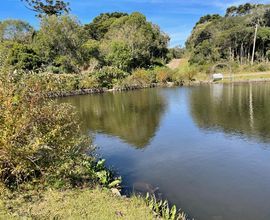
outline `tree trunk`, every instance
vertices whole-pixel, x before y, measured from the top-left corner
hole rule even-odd
[[[256,46],[257,33],[258,29],[258,24],[256,24],[255,28],[255,32],[253,44],[253,48],[251,61],[251,65],[255,64],[254,63],[254,59]]]
[[[242,66],[243,62],[243,42],[241,43],[240,54],[240,63]]]

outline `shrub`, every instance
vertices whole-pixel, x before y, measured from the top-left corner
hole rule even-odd
[[[269,70],[270,68],[270,66],[266,64],[262,63],[257,66],[257,71],[264,72]]]
[[[36,70],[40,68],[42,64],[42,62],[38,55],[37,55],[33,49],[26,45],[15,43],[11,49],[10,50],[7,56],[7,61],[6,59],[7,64],[13,66],[14,68],[15,69],[31,71],[32,70]]]
[[[75,61],[71,58],[67,56],[60,56],[56,57],[54,61],[55,65],[55,67],[58,67],[59,71],[59,73],[78,73],[79,71],[79,70]]]
[[[100,86],[103,87],[112,88],[114,84],[115,84],[120,80],[124,79],[124,78],[129,74],[124,71],[114,67],[106,67],[108,66],[104,67],[98,71],[94,73],[94,76],[97,80]]]
[[[154,70],[156,74],[156,81],[160,83],[165,83],[171,81],[172,75],[169,69],[167,68],[161,68]]]
[[[127,79],[129,84],[134,84],[142,86],[148,85],[155,82],[156,78],[155,72],[153,71],[142,69],[136,69],[136,70],[132,72],[131,76],[127,77],[129,78]]]
[[[188,80],[193,80],[197,73],[200,72],[200,66],[195,65],[191,65],[187,62],[181,65],[179,69],[172,73],[172,79],[173,81],[181,84],[183,81]],[[202,69],[201,70],[202,72]]]
[[[81,134],[77,117],[72,106],[66,104],[58,105],[54,102],[48,100],[44,100],[38,84],[34,85],[30,88],[26,86],[26,80],[19,79],[15,81],[16,77],[1,76],[0,85],[0,150],[0,181],[7,186],[12,187],[17,186],[26,181],[38,180],[50,184],[61,184],[74,185],[84,182],[89,183],[95,176],[92,157],[86,156],[86,151],[91,152],[90,140]]]
[[[94,77],[90,75],[86,74],[82,74],[81,76],[80,74],[79,81],[79,86],[78,84],[79,89],[87,89],[100,87],[99,86],[98,80]]]

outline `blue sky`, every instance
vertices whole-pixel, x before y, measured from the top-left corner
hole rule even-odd
[[[82,23],[89,23],[93,18],[101,13],[118,11],[130,13],[136,11],[138,11],[146,15],[148,20],[159,25],[163,31],[167,33],[171,38],[171,46],[183,45],[190,33],[194,25],[202,15],[215,13],[224,14],[224,12],[228,6],[245,3],[249,0],[69,0],[72,11],[71,13],[77,16]],[[13,18],[25,20],[36,27],[38,27],[38,18],[36,18],[33,12],[26,9],[21,0],[1,0],[4,1],[0,5],[0,20],[11,18]],[[270,0],[256,0],[248,2],[257,3],[270,3]]]

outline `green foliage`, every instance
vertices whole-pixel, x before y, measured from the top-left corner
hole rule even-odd
[[[121,182],[121,178],[116,177],[112,171],[105,168],[105,160],[101,160],[97,162],[95,158],[91,156],[93,151],[90,138],[83,135],[76,112],[72,106],[67,104],[62,104],[58,105],[56,102],[47,100],[41,91],[46,92],[38,75],[25,75],[1,75],[0,86],[0,149],[1,153],[0,158],[0,183],[10,188],[25,187],[34,183],[43,185],[41,187],[52,186],[57,188],[92,185],[96,183],[99,183],[107,187],[117,187]],[[47,81],[46,90],[50,85],[56,90],[56,86]],[[71,76],[65,75],[70,77],[65,83],[70,82]]]
[[[121,184],[121,177],[116,178],[113,172],[107,169],[106,170],[105,163],[105,159],[102,159],[98,161],[95,166],[95,174],[97,177],[99,181],[102,185],[110,188],[117,187]]]
[[[105,52],[105,61],[107,65],[114,66],[122,70],[129,71],[131,66],[133,57],[131,49],[128,46],[125,42],[121,42],[113,41],[110,45],[106,46],[108,51]]]
[[[204,24],[204,23],[213,21],[214,20],[222,18],[219,14],[215,14],[211,15],[207,14],[209,15],[202,16],[198,22],[197,21],[196,26],[200,24]]]
[[[106,66],[101,69],[93,73],[95,78],[96,78],[100,86],[103,87],[112,88],[114,84],[115,84],[120,80],[121,80],[127,76],[129,74],[122,70],[114,67],[113,67]]]
[[[121,65],[123,70],[130,70],[141,67],[149,67],[155,64],[156,59],[159,58],[166,59],[167,52],[167,44],[169,39],[167,35],[160,31],[159,27],[156,26],[147,21],[144,15],[136,12],[131,14],[127,16],[123,16],[117,19],[112,23],[108,32],[104,35],[104,39],[102,40],[103,48],[103,54],[112,65],[115,65],[120,68]],[[126,56],[126,60],[123,55],[119,56],[123,52]],[[120,57],[117,59],[115,58]]]
[[[128,16],[129,15],[127,13],[115,12],[112,13],[103,13],[96,17],[90,24],[86,24],[85,27],[84,27],[88,34],[90,38],[100,41],[109,30],[111,25],[113,24],[115,20],[124,16]]]
[[[258,32],[256,40],[255,55],[255,61],[260,62],[268,62],[267,51],[269,50],[270,40],[268,21],[269,21],[268,17],[270,5],[254,5],[247,3],[248,4],[241,5],[237,7],[233,6],[227,9],[227,14],[223,17],[217,15],[215,19],[208,15],[201,18],[194,28],[186,44],[188,49],[191,53],[190,63],[202,65],[218,62],[237,62],[242,65],[250,63],[252,58],[253,43],[255,30],[255,24],[259,24]]]
[[[219,59],[219,55],[217,49],[207,40],[205,40],[197,46],[193,52],[191,56],[190,63],[192,64],[196,64],[203,65],[209,62],[214,62],[218,60]]]
[[[126,80],[127,84],[132,85],[146,86],[156,82],[156,76],[154,72],[150,70],[141,69],[137,69],[132,72],[132,73]]]
[[[47,14],[51,16],[42,16],[39,30],[35,32],[30,25],[22,21],[12,20],[7,20],[0,23],[0,43],[7,44],[7,41],[21,43],[32,50],[27,53],[16,57],[16,61],[10,63],[16,65],[16,69],[21,68],[22,70],[35,69],[37,58],[42,62],[42,70],[55,73],[70,73],[95,72],[102,67],[107,66],[129,72],[137,68],[149,68],[157,65],[163,66],[168,59],[167,55],[168,51],[167,46],[169,37],[161,31],[159,27],[147,21],[144,15],[136,12],[129,15],[125,13],[118,12],[102,14],[97,17],[89,24],[82,26],[76,18],[68,15],[61,16],[57,13],[43,12]],[[63,1],[34,1],[30,0],[31,7],[45,7],[42,9],[54,10],[55,5]],[[0,48],[0,62],[2,63],[6,55]],[[34,62],[33,67],[16,63],[24,63],[32,61]],[[175,52],[173,56],[178,53]]]
[[[14,42],[12,42],[6,41],[8,42],[4,42],[0,44],[0,70],[2,69],[3,72],[3,68],[6,67],[7,63],[8,56],[11,49],[13,48]]]
[[[86,41],[82,46],[83,52],[84,57],[85,55],[85,59],[86,63],[85,63],[87,66],[92,58],[99,60],[101,59],[100,54],[100,46],[99,42],[95,40],[90,39]]]
[[[168,68],[156,68],[152,71],[154,71],[156,75],[156,80],[158,83],[162,83],[164,84],[168,82],[172,81],[172,71]]]
[[[98,79],[93,76],[90,74],[83,74],[79,75],[78,81],[79,81],[78,85],[78,89],[83,89],[98,88],[99,86]]]
[[[42,63],[41,59],[40,58],[30,46],[21,44],[15,43],[9,51],[9,52],[7,55],[6,64],[11,66],[15,69],[30,71],[33,70],[37,70],[41,67]]]
[[[234,16],[242,16],[248,14],[252,12],[252,9],[263,6],[260,4],[255,4],[245,3],[247,4],[242,4],[237,7],[238,6],[232,6],[228,8],[227,8],[225,17]]]
[[[146,205],[158,216],[165,220],[188,220],[186,214],[177,209],[175,205],[171,207],[169,205],[167,200],[163,201],[164,200],[157,200],[154,195],[150,195],[148,192],[145,199]]]
[[[182,48],[177,46],[173,48],[170,48],[168,52],[167,57],[168,60],[177,59],[183,58],[183,57],[185,53],[185,48]]]
[[[14,41],[22,43],[29,43],[31,40],[34,33],[34,29],[33,28],[29,23],[19,20],[8,19],[1,22],[0,23],[0,42],[5,41]]]
[[[81,134],[77,116],[74,112],[74,108],[66,104],[59,105],[46,99],[45,103],[39,90],[39,85],[28,87],[27,80],[12,76],[2,76],[0,90],[0,101],[1,105],[0,112],[0,149],[1,153],[0,160],[0,178],[1,182],[10,187],[17,187],[21,184],[27,181],[42,181],[48,184],[56,184],[57,186],[68,185],[75,185],[92,181],[94,176],[92,158],[86,155],[86,150],[91,153],[90,140]]]
[[[78,21],[74,17],[66,16],[56,17],[58,16],[51,16],[47,17],[43,17],[41,21],[41,26],[39,32],[38,32],[34,41],[34,48],[40,57],[42,57],[45,63],[53,66],[60,67],[60,71],[68,72],[79,72],[79,67],[89,60],[88,54],[83,47],[86,41],[85,34],[83,30]]]

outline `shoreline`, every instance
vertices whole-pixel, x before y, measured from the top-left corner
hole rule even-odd
[[[57,98],[75,96],[80,95],[97,94],[101,94],[111,92],[121,92],[137,90],[151,88],[161,87],[160,85],[156,84],[150,84],[152,85],[147,85],[141,86],[137,85],[133,85],[126,87],[119,87],[111,89],[105,88],[94,88],[84,89],[69,91],[63,91],[51,92],[47,92],[46,95],[49,98]]]
[[[134,85],[123,87],[118,87],[110,89],[106,88],[94,88],[84,89],[69,91],[65,91],[49,92],[45,95],[49,98],[61,98],[75,96],[79,95],[100,94],[106,93],[123,92],[152,88],[159,88],[186,87],[199,86],[203,85],[218,84],[233,84],[254,83],[265,83],[270,82],[270,78],[265,78],[267,79],[258,79],[238,80],[234,80],[213,81],[197,81],[181,82],[178,86],[177,84],[173,82],[169,82],[166,84],[160,84],[156,83],[154,84],[141,86],[139,85]]]

